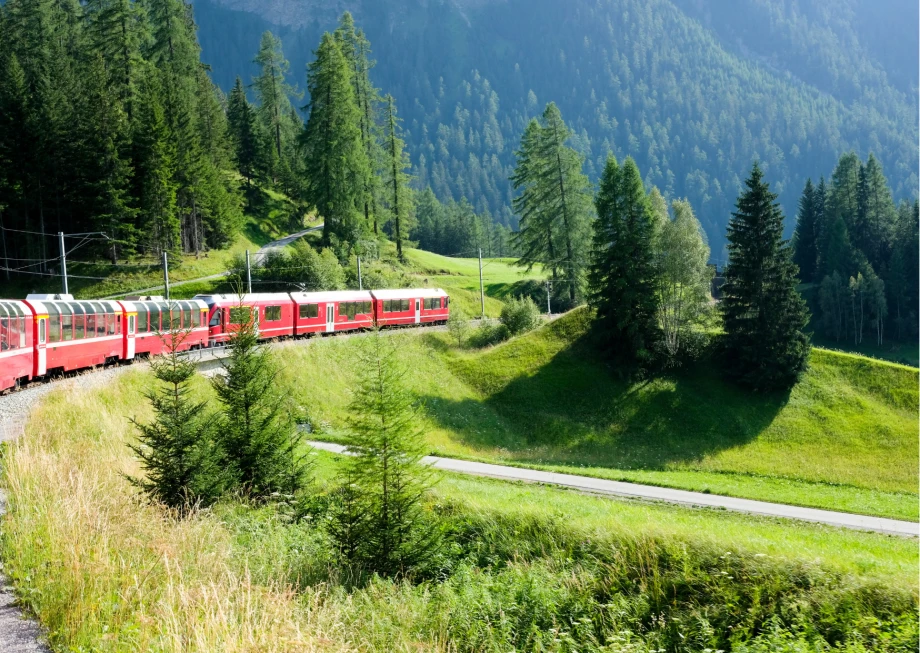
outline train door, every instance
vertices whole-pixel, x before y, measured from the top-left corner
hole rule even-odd
[[[414,299],[414,320],[415,324],[420,324],[420,299]]]
[[[125,358],[128,360],[132,360],[135,355],[135,337],[137,317],[137,313],[129,313],[127,321],[126,342],[126,351]]]
[[[333,332],[335,325],[335,303],[326,303],[326,332]]]
[[[47,338],[47,324],[48,320],[47,316],[42,316],[37,318],[38,327],[37,331],[36,354],[36,376],[42,376],[46,374],[47,370],[47,354],[46,350]]]

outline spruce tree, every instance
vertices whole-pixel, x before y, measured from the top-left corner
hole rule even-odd
[[[821,217],[817,190],[809,177],[806,184],[799,202],[795,232],[793,239],[794,251],[794,261],[799,268],[799,274],[802,281],[806,283],[814,281],[817,269],[818,249],[818,232]]]
[[[241,78],[237,77],[235,83],[228,100],[227,114],[230,136],[232,140],[235,158],[240,172],[246,180],[248,189],[251,189],[252,182],[256,175],[256,167],[258,159],[258,149],[257,134],[255,122],[255,112],[246,97]]]
[[[306,198],[317,210],[324,220],[323,241],[327,245],[336,242],[351,244],[357,242],[362,231],[362,223],[358,221],[357,214],[363,205],[364,180],[370,165],[361,141],[360,114],[355,97],[348,63],[334,37],[327,33],[323,36],[314,61],[308,65],[309,116],[302,138],[302,142],[307,179]]]
[[[223,409],[219,422],[219,439],[225,468],[237,487],[246,495],[253,498],[265,499],[275,493],[298,495],[306,488],[309,469],[301,449],[302,439],[297,433],[287,408],[285,398],[278,388],[279,369],[270,351],[258,342],[257,316],[251,307],[241,305],[230,309],[233,331],[229,342],[230,356],[222,362],[224,373],[214,377],[212,384]]]
[[[598,217],[594,224],[593,246],[589,274],[589,302],[597,311],[596,329],[606,353],[612,358],[629,367],[640,367],[652,361],[654,343],[660,338],[656,312],[658,307],[658,276],[655,265],[653,245],[653,216],[637,165],[628,157],[621,169],[612,155],[608,159],[601,178],[595,205]]]
[[[896,210],[887,181],[877,158],[871,152],[864,167],[864,219],[866,236],[863,251],[871,265],[877,270],[881,270],[887,261],[897,217]]]
[[[350,562],[357,563],[370,571],[389,576],[407,575],[427,561],[440,544],[439,531],[433,518],[425,512],[423,502],[432,482],[432,474],[421,462],[424,452],[424,440],[418,426],[418,408],[405,380],[406,370],[397,360],[394,340],[375,332],[363,340],[358,362],[358,379],[350,409],[350,434],[347,448],[354,455],[346,462],[345,485],[357,490],[340,494],[340,499],[359,504],[340,508],[332,535],[339,539],[340,547],[352,556]],[[354,528],[361,528],[361,537],[355,538]]]
[[[184,514],[198,506],[205,507],[215,502],[225,489],[226,477],[220,466],[219,452],[216,444],[214,423],[207,411],[207,401],[193,401],[191,384],[196,372],[195,364],[179,355],[179,348],[187,332],[173,331],[161,335],[167,350],[166,355],[151,361],[152,374],[159,384],[145,393],[154,410],[154,421],[147,423],[131,420],[139,432],[139,444],[130,446],[146,475],[129,479],[153,500]]]
[[[803,331],[809,319],[806,304],[796,290],[797,273],[788,241],[783,240],[783,214],[759,166],[755,163],[728,227],[729,259],[722,288],[723,298],[720,304],[725,334],[721,337],[727,373],[741,383],[757,390],[771,390],[787,388],[795,383],[806,367],[810,345],[808,336]]]
[[[386,95],[386,104],[384,140],[386,147],[386,164],[384,178],[385,197],[392,238],[396,245],[397,255],[400,261],[404,260],[404,242],[413,226],[412,217],[412,193],[409,183],[411,178],[406,171],[411,167],[408,155],[405,151],[405,144],[401,137],[400,120],[396,115],[395,102],[391,95]]]
[[[538,119],[532,119],[528,124],[521,139],[520,148],[515,152],[516,166],[511,179],[514,189],[520,193],[513,201],[514,210],[519,217],[519,229],[512,237],[516,248],[520,251],[519,265],[525,266],[529,271],[536,265],[541,265],[550,272],[554,282],[558,279],[559,262],[557,254],[557,228],[542,200],[543,190],[538,183],[538,177],[541,166],[538,149],[542,133]]]
[[[253,78],[253,85],[258,103],[257,115],[262,124],[265,133],[270,139],[273,165],[271,171],[272,177],[277,178],[285,157],[286,140],[293,137],[293,127],[290,120],[292,106],[291,97],[299,97],[298,91],[285,80],[290,66],[284,56],[280,39],[267,30],[262,36],[258,53],[254,61],[259,67],[259,75]]]

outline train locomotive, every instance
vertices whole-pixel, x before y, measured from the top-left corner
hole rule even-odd
[[[442,289],[383,289],[385,290],[199,295],[190,300],[166,300],[157,296],[131,297],[123,301],[76,300],[70,295],[28,295],[25,300],[0,300],[0,393],[19,389],[21,385],[103,365],[130,362],[136,358],[162,354],[166,349],[166,333],[181,331],[183,335],[177,346],[179,350],[201,349],[226,344],[235,325],[254,320],[260,339],[294,338],[362,330],[374,327],[406,327],[443,324],[449,319],[449,296]]]

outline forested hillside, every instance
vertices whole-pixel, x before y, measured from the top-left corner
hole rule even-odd
[[[229,90],[237,74],[247,82],[255,70],[250,61],[266,28],[281,36],[293,80],[304,90],[305,64],[312,60],[323,30],[331,29],[343,9],[351,10],[373,46],[373,82],[396,97],[405,121],[406,139],[418,188],[430,185],[441,200],[467,198],[479,214],[487,210],[504,225],[517,226],[511,206],[514,153],[527,122],[554,100],[576,134],[571,143],[586,156],[585,173],[596,182],[609,150],[621,159],[633,155],[647,184],[659,187],[666,196],[690,199],[712,243],[713,258],[724,258],[724,229],[742,180],[753,159],[759,159],[790,219],[807,177],[832,168],[841,154],[852,149],[864,159],[871,151],[878,158],[898,200],[917,196],[917,126],[916,5],[902,0],[881,7],[863,0],[779,2],[775,0],[705,3],[692,0],[604,0],[596,3],[511,0],[507,2],[341,2],[331,6],[315,2],[232,0],[195,0],[204,56],[213,63],[215,82]]]

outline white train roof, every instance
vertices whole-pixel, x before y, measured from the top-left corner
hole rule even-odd
[[[232,303],[235,305],[240,303],[270,301],[290,301],[290,297],[288,293],[250,293],[242,295],[238,295],[233,293],[225,294],[201,295],[197,295],[192,299],[202,301],[209,305],[216,303]]]
[[[290,295],[297,303],[325,302],[346,301],[371,301],[373,298],[371,292],[367,291],[344,291],[292,292]]]
[[[443,289],[417,288],[412,289],[396,289],[372,290],[371,292],[376,299],[380,300],[395,299],[444,297],[448,295]]]

